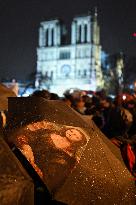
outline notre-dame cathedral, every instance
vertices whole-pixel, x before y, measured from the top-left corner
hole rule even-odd
[[[103,79],[101,67],[101,56],[100,33],[100,28],[98,24],[97,15],[97,11],[93,16],[89,15],[85,16],[79,16],[74,18],[71,25],[71,39],[69,44],[65,42],[65,38],[66,32],[65,28],[61,21],[57,19],[41,22],[39,30],[39,45],[37,49],[37,73],[40,73],[44,81],[39,85],[46,89],[50,89],[51,92],[55,92],[61,95],[66,89],[73,88],[78,88],[84,90],[95,90],[99,89],[103,87]]]

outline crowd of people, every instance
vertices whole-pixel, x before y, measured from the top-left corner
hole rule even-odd
[[[60,98],[57,94],[48,92],[47,90],[36,90],[31,96],[43,97],[48,100],[61,100],[65,102],[69,106],[76,111],[82,115],[86,115],[90,117],[104,134],[108,138],[118,147],[120,148],[122,155],[127,166],[129,170],[136,177],[136,97],[134,93],[134,95],[126,94],[119,94],[113,98],[106,95],[104,91],[92,93],[91,96],[86,93],[88,92],[77,90],[68,90],[64,93],[64,97]]]
[[[48,92],[50,91],[44,90],[36,90],[31,96],[43,97],[47,100],[61,100],[63,101],[69,106],[78,112],[83,115],[88,115],[108,138],[110,139],[114,137],[122,137],[129,138],[129,139],[134,137],[136,133],[136,125],[135,127],[136,119],[136,97],[133,95],[123,95],[121,94],[116,96],[114,99],[105,95],[105,94],[102,90],[102,92],[95,93],[90,97],[87,93],[83,91],[75,90],[71,93],[70,90],[66,91],[63,98],[60,98],[57,94],[53,93]]]
[[[106,95],[104,91],[91,93],[91,96],[87,91],[77,90],[72,90],[70,89],[65,92],[63,97],[59,97],[56,93],[52,93],[47,90],[37,90],[32,93],[29,97],[35,99],[43,99],[49,101],[54,101],[57,105],[56,101],[62,101],[76,113],[80,116],[87,116],[87,119],[94,122],[101,131],[120,151],[123,159],[126,166],[133,176],[135,181],[136,173],[136,96],[128,94],[119,94],[113,98]],[[70,166],[69,169],[72,170],[76,162],[80,161],[81,153],[78,149],[83,146],[82,143],[86,144],[89,140],[83,136],[87,135],[83,133],[83,130],[78,127],[65,126],[65,124],[61,125],[54,120],[52,124],[46,120],[47,121],[39,121],[32,123],[23,125],[27,126],[17,133],[16,143],[17,147],[21,150],[23,154],[28,160],[42,180],[43,178],[49,186],[51,190],[56,189],[57,185],[65,176],[60,175],[59,182],[57,180],[54,189],[54,183],[55,179],[49,176],[44,175],[42,166],[43,162],[39,157],[39,151],[35,155],[33,151],[35,147],[33,137],[38,137],[39,148],[42,153],[44,157],[45,151],[48,157],[49,147],[43,148],[42,145],[46,133],[47,144],[51,146],[50,148],[56,157],[59,149],[60,154],[66,155],[68,159],[75,159]],[[6,136],[8,132],[7,127],[11,125],[7,123],[10,118],[8,107],[7,109],[1,110],[0,121],[1,132]],[[22,114],[26,117],[27,107],[24,110],[20,107]],[[41,160],[41,165],[37,166],[37,159]],[[59,158],[59,162],[62,166],[64,160]],[[31,111],[35,116],[36,112],[32,110],[36,107],[31,108]],[[27,103],[24,96],[24,101],[21,106]],[[12,127],[16,126],[15,122],[12,121]],[[50,156],[46,163],[48,166]],[[50,164],[53,162],[51,157]],[[45,130],[45,134],[43,131],[43,126]],[[10,146],[10,142],[7,139],[7,141]],[[67,173],[64,166],[65,173]],[[10,93],[8,93],[8,94],[10,98]],[[61,118],[63,115],[61,112]],[[41,133],[41,139],[39,134]],[[19,97],[16,96],[18,100]],[[45,166],[45,171],[47,168]],[[59,177],[59,172],[57,174]],[[18,113],[18,110],[15,112]],[[17,119],[17,116],[14,117]],[[22,123],[22,120],[19,121]],[[30,141],[30,144],[27,142]],[[53,148],[52,143],[54,146]]]

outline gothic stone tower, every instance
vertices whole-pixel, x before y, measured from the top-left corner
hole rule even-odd
[[[71,44],[67,45],[63,44],[63,39],[65,28],[58,19],[54,20],[42,22],[40,26],[39,33],[39,46],[37,49],[37,73],[41,73],[45,80],[42,84],[42,88],[49,88],[51,92],[56,92],[61,95],[66,89],[73,88],[77,88],[85,90],[95,90],[98,88],[102,88],[103,84],[102,74],[101,67],[101,51],[99,26],[97,20],[97,14],[95,11],[95,14],[92,18],[90,15],[86,16],[82,16],[74,18],[71,27]]]

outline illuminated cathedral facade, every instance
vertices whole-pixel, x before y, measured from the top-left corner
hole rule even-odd
[[[64,91],[70,88],[76,88],[84,90],[95,90],[99,89],[103,87],[103,79],[101,67],[101,56],[100,33],[100,28],[98,24],[97,15],[97,11],[92,17],[91,15],[75,17],[72,22],[71,27],[71,32],[70,43],[65,43],[66,30],[63,24],[58,19],[41,22],[39,30],[39,45],[37,49],[37,76],[39,76],[36,80],[37,86],[39,83],[42,88],[48,89],[52,92],[55,92],[61,95]]]

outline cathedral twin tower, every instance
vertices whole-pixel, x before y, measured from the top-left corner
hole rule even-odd
[[[85,16],[81,16],[74,18],[71,27],[71,42],[68,44],[66,41],[66,31],[64,26],[58,19],[54,20],[47,21],[41,22],[39,30],[39,46],[37,49],[37,73],[41,73],[42,76],[45,77],[45,81],[41,82],[41,86],[46,89],[48,88],[52,92],[56,92],[61,95],[66,89],[73,88],[77,88],[85,90],[95,90],[99,88],[102,88],[103,84],[101,66],[101,54],[100,35],[100,31],[97,19],[97,14],[96,11],[93,17],[91,15]]]
[[[40,47],[49,46],[56,46],[61,45],[61,38],[63,34],[62,33],[62,28],[60,23],[59,20],[54,20],[50,21],[42,22],[39,31],[39,45]],[[91,36],[94,36],[89,34],[91,34],[91,16],[86,16],[88,17],[79,17],[74,19],[72,23],[71,30],[71,44],[82,43],[91,43],[93,39],[91,39]],[[97,38],[97,44],[99,44],[99,28],[97,25],[97,35],[96,40]]]

